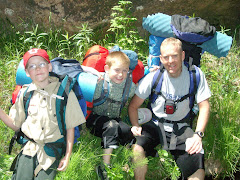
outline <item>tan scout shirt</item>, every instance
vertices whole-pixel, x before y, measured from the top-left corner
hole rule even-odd
[[[38,167],[36,168],[35,173],[36,174],[42,169],[46,170],[55,162],[55,157],[51,157],[46,154],[43,148],[45,143],[54,142],[63,137],[62,136],[59,129],[58,124],[56,113],[56,98],[61,98],[56,95],[60,85],[58,78],[54,77],[49,77],[51,82],[48,86],[43,89],[41,89],[34,84],[30,84],[28,91],[34,90],[34,93],[30,101],[28,111],[28,116],[25,121],[25,114],[23,104],[23,94],[26,90],[26,86],[22,88],[15,103],[10,111],[10,115],[14,120],[14,125],[22,129],[23,133],[30,138],[32,138],[36,143],[30,141],[24,146],[23,150],[23,154],[28,155],[32,157],[37,154],[37,158],[39,163],[40,168]],[[71,91],[68,98],[65,115],[66,128],[68,129],[73,128],[85,122],[85,118],[80,107],[77,99],[73,91]]]

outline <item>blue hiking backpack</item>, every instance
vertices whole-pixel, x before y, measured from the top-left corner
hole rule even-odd
[[[185,61],[189,63],[189,65],[193,64],[199,67],[200,63],[201,56],[204,52],[201,46],[203,43],[208,41],[214,38],[216,31],[215,27],[210,25],[207,21],[198,17],[192,17],[177,15],[177,14],[168,17],[170,27],[167,31],[172,31],[172,36],[164,36],[164,32],[161,37],[154,34],[152,30],[152,35],[150,35],[149,40],[149,51],[148,66],[145,70],[145,74],[148,74],[150,68],[154,65],[160,65],[160,57],[159,59],[160,51],[160,47],[163,40],[167,37],[174,37],[179,39],[182,43],[182,48],[185,53]],[[192,62],[188,62],[190,57],[192,58]],[[163,26],[160,30],[165,30]],[[152,20],[153,23],[158,22],[156,21]],[[155,26],[151,28],[154,29]]]
[[[193,59],[193,64],[199,66],[202,53],[203,52],[201,47],[198,46],[201,45],[201,44],[213,38],[216,32],[216,28],[215,27],[210,25],[206,20],[202,19],[199,17],[193,17],[191,18],[187,16],[183,16],[179,15],[175,14],[177,15],[172,15],[171,20],[171,25],[170,25],[173,32],[174,36],[182,41],[182,48],[184,52],[185,50],[185,58],[186,62],[191,56]]]
[[[64,97],[64,100],[56,99],[56,112],[59,129],[64,138],[62,138],[55,142],[45,144],[44,149],[47,155],[60,159],[65,152],[66,148],[66,134],[65,113],[69,92],[73,90],[78,100],[80,106],[85,117],[87,112],[87,106],[80,87],[76,78],[79,74],[83,71],[80,64],[77,60],[66,60],[58,57],[52,60],[51,59],[51,63],[53,68],[52,72],[50,72],[50,76],[58,77],[61,83],[57,95]],[[34,140],[26,136],[20,129],[15,134],[12,138],[9,147],[9,154],[11,154],[12,148],[15,141],[23,145],[29,140],[34,142]],[[29,103],[34,91],[27,92],[28,88],[24,92],[23,98],[23,102],[26,116],[27,119],[28,113],[28,109]],[[80,136],[81,125],[79,126],[74,128],[75,132],[74,133],[74,144]]]

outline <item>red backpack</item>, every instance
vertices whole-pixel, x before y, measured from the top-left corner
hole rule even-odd
[[[90,48],[89,49],[85,55],[82,65],[86,66],[91,67],[99,71],[100,72],[104,72],[104,68],[106,60],[107,55],[108,57],[109,51],[107,49],[99,45],[95,45]]]
[[[107,55],[108,57],[109,51],[109,50],[99,45],[95,45],[90,48],[89,49],[85,55],[82,65],[94,68],[100,72],[104,72],[104,68],[106,60]],[[132,72],[132,79],[135,84],[144,76],[144,66],[142,62],[143,61],[137,60],[137,64],[136,64],[134,69]]]
[[[15,104],[17,97],[19,92],[22,87],[23,86],[17,85],[16,85],[14,90],[12,94],[11,104],[13,104],[11,105]]]

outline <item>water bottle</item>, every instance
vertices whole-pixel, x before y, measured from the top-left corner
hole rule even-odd
[[[195,115],[197,115],[199,111],[199,108],[197,103],[194,103],[194,105],[192,109],[192,111],[193,111]]]

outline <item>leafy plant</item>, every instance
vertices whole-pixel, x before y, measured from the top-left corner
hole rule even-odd
[[[159,145],[158,152],[159,158],[155,158],[149,157],[148,169],[149,169],[147,173],[147,179],[169,179],[176,180],[181,176],[180,171],[176,163],[173,159],[172,155],[168,152],[166,150],[162,150]]]
[[[110,21],[110,27],[107,31],[110,33],[106,35],[107,43],[109,46],[118,45],[122,48],[132,50],[138,52],[138,55],[140,59],[145,60],[146,58],[143,54],[147,51],[143,52],[142,52],[138,50],[142,49],[146,50],[147,46],[146,40],[142,39],[139,35],[138,31],[135,24],[137,20],[135,17],[132,17],[131,8],[132,2],[130,1],[119,1],[117,5],[112,8],[112,12],[111,16],[112,18]]]

